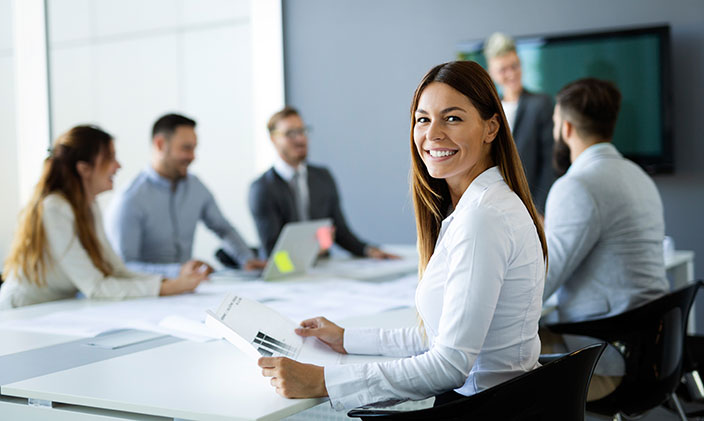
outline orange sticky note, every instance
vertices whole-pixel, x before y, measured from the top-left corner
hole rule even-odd
[[[321,250],[327,250],[331,248],[333,244],[333,240],[332,227],[328,226],[324,226],[317,229],[316,233],[316,237]]]

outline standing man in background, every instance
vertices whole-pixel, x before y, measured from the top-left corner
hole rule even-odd
[[[383,259],[396,257],[360,240],[348,227],[341,209],[339,196],[335,182],[327,168],[311,165],[306,162],[308,146],[307,129],[297,110],[291,107],[285,107],[271,117],[267,126],[271,140],[278,154],[275,159],[273,167],[252,183],[249,195],[249,206],[255,221],[261,243],[261,254],[266,256],[270,254],[283,227],[288,222],[327,218],[332,218],[335,229],[335,242],[354,255]]]
[[[553,128],[552,117],[553,105],[551,99],[548,95],[530,92],[523,87],[522,80],[521,62],[517,54],[514,41],[503,33],[493,33],[485,43],[484,54],[488,61],[489,73],[497,85],[501,88],[503,108],[522,162],[534,202],[539,212],[544,213],[546,197],[554,180],[554,174],[551,161],[553,144],[552,133]]]
[[[150,167],[142,171],[125,190],[121,191],[112,201],[107,220],[107,231],[110,242],[131,269],[142,272],[159,273],[169,277],[178,272],[180,265],[192,258],[193,243],[196,225],[200,220],[223,241],[223,247],[244,269],[262,269],[266,263],[257,259],[238,233],[221,213],[212,194],[196,176],[188,172],[188,168],[195,158],[197,139],[194,120],[177,114],[167,114],[156,120],[152,132],[152,162]],[[212,272],[212,268],[204,262],[193,260],[189,262],[205,271]]]

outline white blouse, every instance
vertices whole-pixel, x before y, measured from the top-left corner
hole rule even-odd
[[[54,193],[47,196],[43,202],[43,223],[50,256],[45,277],[46,285],[40,287],[16,276],[9,277],[0,289],[0,309],[17,307],[55,300],[74,297],[79,290],[88,298],[105,298],[118,299],[132,297],[155,296],[159,294],[162,277],[158,275],[137,274],[129,271],[120,258],[110,246],[103,229],[102,216],[98,205],[94,202],[92,210],[95,221],[95,231],[104,256],[114,270],[111,276],[105,276],[92,262],[87,252],[78,239],[75,227],[75,216],[69,203],[62,195]]]
[[[516,194],[509,189],[497,167],[492,167],[478,176],[466,190],[452,213],[443,221],[435,249],[416,291],[416,307],[423,321],[428,345],[424,341],[419,327],[393,330],[375,329],[345,329],[344,347],[350,353],[411,357],[388,362],[325,367],[325,383],[333,407],[338,410],[348,409],[375,402],[426,398],[453,389],[462,395],[470,395],[536,368],[540,349],[538,325],[541,309],[545,269],[540,241],[534,224],[527,210]]]

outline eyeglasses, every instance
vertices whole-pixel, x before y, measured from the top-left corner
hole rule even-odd
[[[311,127],[305,126],[300,128],[290,129],[284,132],[278,131],[274,131],[273,134],[281,135],[289,139],[292,139],[308,135],[311,131]]]
[[[510,71],[516,72],[516,71],[520,70],[521,66],[520,61],[516,61],[516,62],[511,63],[504,66],[498,69],[498,73],[503,74],[504,74]]]

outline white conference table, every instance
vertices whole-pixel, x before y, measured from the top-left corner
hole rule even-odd
[[[689,283],[695,281],[694,272],[694,261],[695,253],[692,251],[675,251],[665,254],[665,264],[667,275],[671,283],[672,290],[684,287]],[[693,304],[689,317],[687,328],[689,334],[696,334],[696,320],[695,307]]]
[[[279,397],[251,360],[232,345],[223,341],[195,342],[183,340],[156,347],[0,385],[0,419],[45,420],[122,420],[127,419],[150,420],[272,420],[287,417],[321,404],[325,399],[290,400]],[[71,336],[9,330],[0,330],[0,357],[71,342],[81,338]],[[343,326],[400,327],[416,324],[415,309],[406,308],[378,314],[352,318],[341,322]],[[82,307],[107,305],[103,302],[83,300],[65,300],[0,313],[0,320],[30,318],[53,312]],[[666,263],[674,288],[692,281],[694,253],[690,252],[675,252]],[[378,357],[353,356],[349,362],[363,361]],[[27,363],[41,364],[42,360]]]
[[[251,359],[229,343],[221,341],[201,342],[183,341],[1,386],[1,395],[32,400],[34,406],[16,402],[0,402],[0,413],[20,416],[24,419],[62,419],[60,413],[80,414],[90,420],[86,412],[99,417],[118,417],[129,414],[129,419],[240,420],[273,420],[292,415],[322,403],[323,399],[285,399],[277,395]],[[345,326],[383,325],[387,327],[400,327],[414,323],[414,310],[409,308],[345,322]],[[374,357],[351,356],[350,362],[369,361]]]
[[[277,395],[252,359],[224,340],[204,342],[174,340],[170,343],[84,364],[77,363],[66,369],[55,371],[49,368],[46,374],[0,383],[0,419],[45,420],[107,420],[112,419],[167,420],[274,420],[286,417],[324,403],[327,399],[286,399]],[[21,356],[20,363],[31,373],[31,364],[50,364],[52,346],[73,346],[81,337],[4,329],[0,328],[0,358]],[[111,304],[107,302],[71,299],[0,312],[0,320],[31,318],[62,311]],[[354,317],[341,321],[342,326],[404,327],[416,323],[415,310],[410,307],[364,316]],[[381,357],[346,356],[348,363],[385,359]],[[85,344],[76,344],[76,351],[86,352]],[[332,419],[343,415],[332,413]]]

